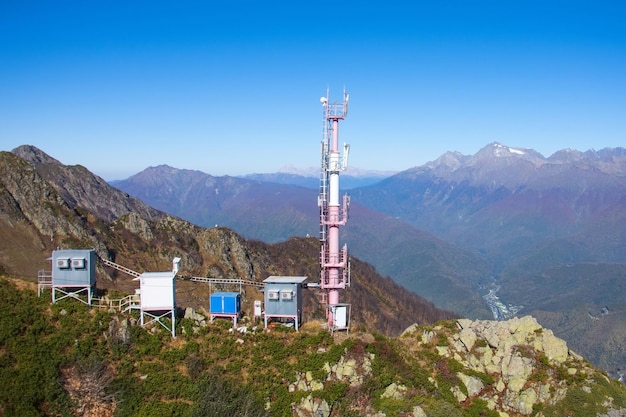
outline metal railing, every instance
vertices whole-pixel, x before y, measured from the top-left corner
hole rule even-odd
[[[92,298],[92,306],[100,308],[114,309],[119,311],[124,312],[135,309],[140,309],[140,295],[129,295],[120,299],[96,298]]]
[[[226,284],[241,285],[252,286],[260,288],[264,287],[264,284],[260,282],[238,279],[217,278],[195,277],[183,277],[182,279],[188,280],[196,282],[202,282],[212,284]]]
[[[39,270],[38,273],[38,297],[40,296],[42,291],[47,288],[52,288],[52,273],[51,271]]]
[[[139,277],[141,274],[135,271],[118,264],[115,263],[109,260],[100,257],[100,259],[104,264],[117,270],[125,273],[134,277]]]

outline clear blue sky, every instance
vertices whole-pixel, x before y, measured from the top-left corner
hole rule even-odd
[[[626,146],[626,1],[510,1],[380,2],[142,1],[5,1],[0,4],[0,151],[24,144],[34,145],[66,164],[81,164],[107,180],[125,178],[147,167],[164,164],[223,176],[276,171],[287,164],[303,168],[319,165],[322,116],[319,100],[329,86],[332,99],[340,99],[344,85],[351,96],[349,116],[340,124],[340,141],[351,144],[350,164],[363,169],[402,170],[426,163],[451,149],[470,155],[494,140],[515,147],[534,148],[545,156],[564,148],[586,149]]]

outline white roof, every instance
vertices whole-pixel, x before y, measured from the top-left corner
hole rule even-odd
[[[152,278],[159,278],[163,279],[166,278],[174,279],[176,272],[172,271],[166,271],[164,272],[146,272],[142,273],[139,277],[132,279],[135,281],[145,278],[151,279]]]
[[[267,278],[262,282],[269,283],[301,283],[307,279],[309,277],[303,276],[271,276]]]

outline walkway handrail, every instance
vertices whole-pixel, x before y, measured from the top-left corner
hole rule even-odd
[[[52,273],[51,271],[39,270],[38,273],[38,298],[41,294],[42,290],[48,288],[52,288],[53,283],[52,278]]]
[[[123,266],[115,263],[109,260],[100,257],[100,259],[104,264],[134,277],[139,277],[141,274],[137,272]]]
[[[140,305],[139,296],[135,295],[129,295],[119,299],[114,299],[92,298],[92,306],[100,308],[113,308],[123,312],[133,309],[139,309]]]
[[[203,282],[211,284],[231,284],[240,285],[253,286],[259,288],[263,288],[264,284],[260,282],[238,279],[214,278],[199,277],[190,277],[186,277],[182,279],[187,279],[191,281],[198,282]]]

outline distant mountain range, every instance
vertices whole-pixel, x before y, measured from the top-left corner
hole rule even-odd
[[[278,173],[251,174],[242,176],[241,178],[273,183],[289,185],[295,185],[313,189],[319,189],[320,181],[320,168],[299,169],[292,166],[283,167]],[[357,168],[349,167],[341,176],[341,186],[343,190],[349,190],[358,187],[370,185],[378,182],[398,172],[384,171],[365,170]]]
[[[626,354],[614,344],[626,335],[621,323],[626,322],[626,304],[622,295],[626,269],[626,150],[621,148],[592,151],[562,150],[547,158],[531,149],[515,148],[492,142],[472,156],[449,151],[436,160],[351,190],[350,219],[342,236],[353,254],[372,263],[380,272],[442,307],[472,318],[507,317],[519,311],[533,315],[601,367],[615,373],[626,366]],[[204,173],[160,166],[115,183],[115,186],[157,208],[203,226],[224,225],[246,237],[271,242],[287,240],[292,236],[316,236],[319,216],[316,205],[317,190],[304,185],[302,178],[292,176],[294,185],[283,175],[246,178],[214,177]],[[281,178],[271,183],[259,179]]]
[[[546,159],[531,149],[515,149],[494,142],[470,157],[449,151],[433,162],[401,172],[375,185],[354,190],[350,192],[355,200],[373,209],[399,218],[463,247],[479,251],[496,264],[496,272],[521,254],[554,239],[564,238],[581,232],[603,218],[606,213],[624,208],[623,200],[626,195],[626,150],[622,148],[584,152],[563,150]],[[617,253],[611,250],[612,255],[603,260],[626,260],[626,252]]]

